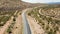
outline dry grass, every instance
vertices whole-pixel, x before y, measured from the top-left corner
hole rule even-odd
[[[59,34],[60,30],[59,27],[60,29],[59,25],[60,27],[59,23],[60,25],[60,20],[56,19],[55,20],[55,16],[60,19],[58,16],[59,14],[60,16],[60,11],[59,13],[60,9],[59,11],[60,8],[47,8],[46,10],[46,6],[43,10],[43,8],[38,8],[40,7],[36,8],[32,8],[34,9],[28,13],[28,15],[34,18],[35,18],[36,22],[37,21],[39,22],[37,24],[41,25],[43,29],[44,29],[47,34],[57,34],[58,33]],[[53,17],[53,18],[52,19],[52,17]],[[57,31],[58,31],[58,32],[57,33]]]

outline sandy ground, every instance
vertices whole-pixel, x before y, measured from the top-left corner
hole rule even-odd
[[[27,17],[28,21],[32,32],[32,34],[45,34],[44,31],[41,26],[37,24],[37,23],[32,17],[28,16]]]
[[[13,27],[12,32],[11,34],[22,34],[22,28],[23,30],[22,23],[22,18],[20,14],[20,12],[17,14],[16,21]],[[17,11],[13,14],[16,15]],[[8,34],[6,31],[5,34]]]
[[[11,19],[7,21],[5,25],[0,28],[0,34],[6,34],[6,31],[11,24],[13,20],[13,16],[11,16]],[[13,14],[16,15],[17,11]]]
[[[13,17],[8,21],[7,21],[5,25],[1,28],[0,29],[0,34],[4,34],[4,33],[8,28],[11,24],[12,22]]]
[[[21,15],[19,15],[16,20],[16,22],[13,28],[12,34],[22,34],[22,21],[21,17],[22,19]]]

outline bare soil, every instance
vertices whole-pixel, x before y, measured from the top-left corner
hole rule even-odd
[[[13,28],[12,33],[13,34],[22,34],[22,18],[20,14],[16,19],[16,22]]]
[[[28,21],[32,32],[32,34],[45,34],[44,31],[40,25],[38,25],[34,18],[33,18],[29,16],[27,16]]]
[[[4,33],[8,28],[11,24],[12,22],[13,16],[9,21],[8,20],[4,26],[0,28],[0,34],[4,34]]]

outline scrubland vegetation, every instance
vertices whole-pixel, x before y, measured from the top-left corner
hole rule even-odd
[[[9,34],[13,33],[12,32],[12,30],[16,20],[15,15],[13,18],[13,23],[11,23],[11,24],[8,29],[7,31],[8,33]]]
[[[14,26],[16,22],[16,18],[18,17],[18,14],[21,15],[21,11],[19,10],[7,10],[3,11],[5,10],[0,10],[0,28],[2,28],[7,22],[7,21],[11,20],[11,17],[13,17],[13,20],[11,24],[7,29],[5,34],[8,33],[6,34],[11,34]]]
[[[6,22],[7,21],[9,20],[10,16],[4,16],[0,17],[0,26],[3,26]]]
[[[28,15],[34,18],[35,18],[35,19],[38,23],[37,24],[41,25],[43,29],[44,29],[47,34],[57,34],[57,32],[60,32],[60,18],[58,17],[60,14],[60,8],[56,7],[47,7],[49,8],[45,7],[40,7],[42,8],[38,7],[36,8],[34,8],[30,11],[28,11]]]
[[[0,11],[0,26],[4,26],[4,25],[11,17],[12,16],[14,15],[15,11]]]

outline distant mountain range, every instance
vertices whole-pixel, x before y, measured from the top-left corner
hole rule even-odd
[[[60,2],[48,2],[50,3],[46,3],[49,4],[60,4]]]

